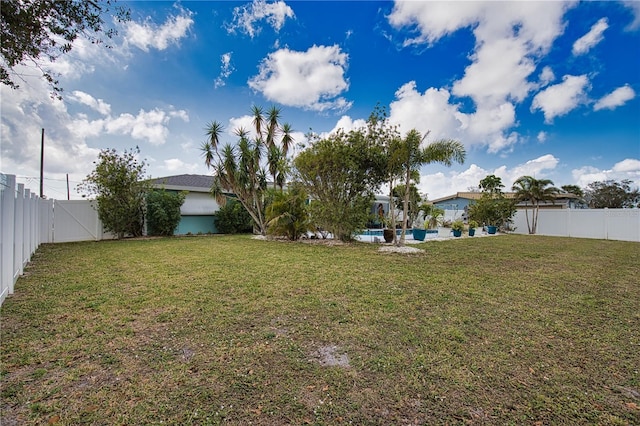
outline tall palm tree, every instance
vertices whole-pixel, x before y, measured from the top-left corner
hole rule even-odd
[[[401,143],[399,154],[402,161],[402,166],[404,173],[404,178],[405,192],[403,202],[403,225],[399,245],[404,245],[407,226],[408,209],[410,193],[410,184],[413,176],[417,176],[416,181],[419,179],[419,170],[424,165],[434,163],[440,163],[450,167],[454,161],[463,164],[466,156],[466,151],[463,145],[458,141],[447,139],[443,139],[432,142],[422,149],[421,144],[428,135],[428,131],[423,137],[418,130],[411,129]]]
[[[553,186],[553,181],[546,179],[536,179],[530,176],[522,176],[513,183],[512,189],[516,194],[516,200],[525,202],[525,215],[529,234],[535,234],[537,230],[539,208],[540,202],[550,201],[555,202],[555,195],[559,193],[559,189]],[[531,222],[529,221],[528,206],[528,202],[531,202],[533,209]]]

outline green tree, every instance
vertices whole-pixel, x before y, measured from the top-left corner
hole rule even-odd
[[[225,234],[250,233],[253,229],[253,220],[249,214],[240,202],[234,199],[231,199],[226,202],[218,211],[214,213],[214,223],[218,232]]]
[[[185,191],[178,192],[162,190],[152,190],[148,192],[146,200],[147,218],[147,231],[148,235],[170,236],[174,235],[175,231],[179,224],[181,219],[181,213],[180,209],[184,202],[187,192]]]
[[[389,208],[388,217],[383,222],[385,227],[390,227],[395,230],[396,224],[396,215],[395,210],[397,206],[395,202],[396,196],[394,189],[398,180],[402,178],[403,174],[403,142],[397,127],[389,122],[388,113],[386,108],[376,105],[367,122],[366,131],[366,137],[370,140],[370,144],[377,147],[382,150],[384,157],[384,164],[382,165],[385,176],[385,182],[388,186],[389,201]],[[393,244],[397,244],[397,234],[393,231]]]
[[[497,194],[502,194],[502,189],[504,186],[500,178],[494,175],[488,175],[480,181],[479,187],[482,192]]]
[[[480,181],[480,186],[482,189],[482,195],[480,199],[469,205],[468,211],[469,219],[485,225],[494,226],[501,228],[506,228],[511,221],[514,214],[516,213],[515,200],[506,198],[502,190],[504,187],[500,178],[493,175],[489,175]]]
[[[119,239],[127,235],[136,236],[141,236],[143,232],[145,211],[145,197],[150,188],[150,183],[144,176],[146,163],[142,160],[138,160],[139,148],[130,150],[125,150],[123,154],[119,154],[115,149],[107,149],[101,150],[95,169],[78,186],[78,190],[90,196],[95,194],[97,205],[96,209],[106,231],[114,233]]]
[[[553,186],[553,182],[548,179],[536,179],[530,176],[520,176],[513,184],[512,189],[515,193],[515,200],[525,203],[525,215],[529,234],[536,234],[537,228],[540,203],[549,201],[554,202],[556,194],[559,194],[559,189]],[[528,206],[529,201],[533,207],[531,222],[529,219]]]
[[[295,241],[307,232],[312,230],[309,219],[306,203],[308,198],[306,192],[298,185],[294,185],[287,191],[283,191],[275,192],[272,200],[267,207],[266,212],[266,217],[268,228],[268,233],[272,235],[285,236],[290,240]]]
[[[335,238],[345,241],[352,240],[355,233],[363,229],[370,218],[370,211],[375,192],[386,179],[384,165],[386,160],[382,148],[368,134],[367,129],[357,129],[346,133],[340,130],[323,139],[311,135],[312,143],[295,158],[296,177],[311,198],[310,211],[316,226],[332,233]]]
[[[114,29],[107,28],[103,17],[113,13],[119,21],[129,20],[129,10],[121,7],[112,8],[113,1],[70,1],[48,0],[3,0],[0,8],[1,16],[2,62],[0,66],[0,82],[15,89],[19,87],[15,80],[21,76],[15,69],[18,65],[34,65],[41,70],[44,79],[52,86],[53,91],[57,96],[62,90],[58,81],[50,71],[42,68],[42,59],[54,61],[62,55],[70,51],[75,40],[82,35],[94,43],[103,43],[103,37],[112,38],[116,33]]]
[[[583,199],[585,194],[581,187],[577,185],[565,185],[561,186],[561,189],[567,193],[575,195],[581,200]]]
[[[621,181],[609,180],[592,182],[587,187],[585,193],[585,198],[590,208],[630,208],[639,207],[640,203],[640,193],[638,188],[632,188],[633,181],[626,179]]]
[[[462,164],[466,156],[466,152],[463,145],[458,141],[447,139],[443,139],[432,142],[424,148],[421,148],[422,142],[428,133],[423,136],[417,130],[412,129],[400,143],[397,154],[401,161],[404,177],[405,191],[403,195],[403,217],[408,218],[409,209],[410,185],[413,179],[416,183],[419,179],[419,170],[424,164],[440,163],[450,167],[454,161]],[[407,225],[406,220],[404,220],[399,245],[404,245]]]
[[[276,163],[282,163],[286,158],[285,151],[292,142],[291,135],[283,132],[279,123],[279,110],[273,107],[269,112],[268,118],[264,116],[261,108],[253,106],[255,138],[250,138],[248,130],[240,128],[234,130],[239,139],[235,146],[227,144],[220,148],[220,138],[224,128],[219,122],[214,121],[208,125],[207,132],[208,140],[202,145],[201,150],[207,167],[213,169],[213,183],[211,191],[219,204],[224,205],[227,200],[231,198],[237,199],[241,203],[253,220],[258,232],[262,235],[266,235],[267,227],[264,214],[266,199],[267,182],[266,171],[263,165],[264,158],[270,148],[275,146],[277,138],[281,136],[282,154],[267,159],[268,162],[272,160]],[[269,162],[269,169],[278,172],[286,171],[286,167],[276,164],[273,169]],[[274,186],[277,180],[284,183],[285,177],[278,178],[274,173]],[[290,126],[282,126],[287,128],[290,133]]]
[[[441,220],[443,220],[445,212],[444,210],[432,204],[426,202],[421,205],[419,209],[422,213],[424,219],[426,223],[426,228],[431,229],[435,229],[438,225]]]

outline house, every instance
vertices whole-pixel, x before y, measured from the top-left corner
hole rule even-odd
[[[446,220],[453,220],[461,218],[466,221],[467,217],[466,213],[469,205],[481,198],[482,192],[458,192],[451,195],[428,201],[430,203],[444,210]],[[540,203],[539,207],[543,209],[585,208],[584,204],[580,201],[579,197],[573,194],[564,192],[556,195],[554,202],[546,201]],[[531,203],[519,202],[516,207],[519,208],[532,208]],[[506,192],[502,194],[507,198],[515,198],[515,192]]]
[[[215,233],[217,232],[214,221],[214,213],[218,211],[220,207],[210,192],[213,181],[213,176],[202,175],[183,174],[152,179],[152,187],[174,192],[187,191],[184,203],[181,208],[181,219],[175,233],[177,235]]]

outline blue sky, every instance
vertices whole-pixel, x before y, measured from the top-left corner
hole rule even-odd
[[[508,188],[516,178],[525,174],[553,180],[556,185],[576,184],[584,187],[594,180],[629,179],[640,185],[640,2],[582,2],[540,1],[536,2],[324,1],[183,2],[121,2],[131,9],[132,21],[112,24],[119,30],[109,49],[78,39],[71,53],[50,64],[43,60],[37,65],[58,72],[64,91],[62,100],[53,99],[34,66],[19,68],[21,89],[14,90],[1,86],[1,172],[13,174],[34,191],[39,189],[40,129],[45,128],[45,195],[50,198],[66,198],[66,174],[71,182],[71,198],[80,198],[74,188],[93,168],[99,149],[110,148],[121,150],[138,146],[152,178],[185,173],[208,174],[199,150],[207,123],[217,119],[229,132],[223,140],[234,143],[233,128],[250,123],[250,106],[281,107],[283,120],[293,126],[296,141],[303,144],[307,131],[325,134],[340,127],[347,130],[361,125],[377,104],[385,106],[403,133],[413,128],[430,133],[427,142],[440,138],[455,138],[467,146],[467,162],[451,167],[428,165],[421,170],[420,190],[433,199],[470,188],[489,173],[499,175]]]

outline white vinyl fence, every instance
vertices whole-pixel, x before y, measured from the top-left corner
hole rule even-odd
[[[14,285],[19,276],[23,274],[24,266],[31,260],[31,256],[42,243],[64,242],[111,239],[113,235],[104,233],[96,211],[92,207],[90,201],[66,201],[42,199],[21,184],[16,184],[16,176],[0,174],[0,306],[9,293],[13,293]]]
[[[640,209],[540,209],[536,234],[541,235],[615,240],[640,242]],[[518,209],[514,219],[515,233],[522,234],[529,233],[524,209]],[[529,221],[531,221],[533,210],[528,208]]]

